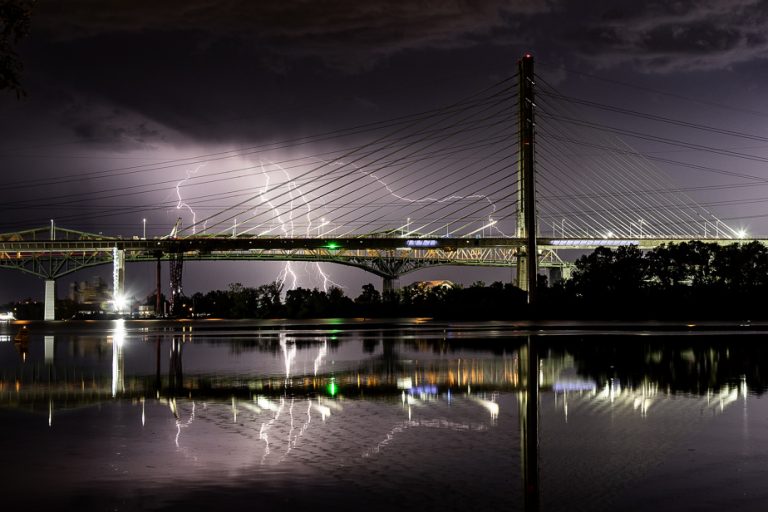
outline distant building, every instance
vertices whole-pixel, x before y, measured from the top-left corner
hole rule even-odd
[[[110,314],[114,312],[113,291],[111,287],[99,276],[95,276],[89,281],[74,282],[70,284],[68,298],[78,305],[78,309],[77,316],[84,318],[94,318],[104,314]],[[127,301],[126,309],[127,313],[133,311],[135,304],[135,299],[132,298]]]
[[[138,317],[146,319],[147,318],[155,318],[156,315],[154,306],[150,305],[140,305],[138,309]]]
[[[403,289],[407,290],[412,297],[426,297],[431,294],[444,292],[457,287],[453,282],[446,280],[432,280],[430,281],[418,281],[411,284]]]
[[[418,281],[411,284],[410,287],[415,288],[421,291],[430,291],[434,289],[451,289],[457,287],[452,281],[446,280],[431,280],[429,281]]]
[[[74,282],[70,284],[69,299],[78,304],[90,306],[88,309],[95,310],[106,309],[108,304],[112,299],[112,290],[100,276],[96,276],[90,281]]]

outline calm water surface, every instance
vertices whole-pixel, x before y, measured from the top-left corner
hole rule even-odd
[[[768,335],[755,332],[615,332],[554,330],[533,334],[506,324],[440,324],[428,323],[281,325],[213,322],[165,323],[115,321],[99,324],[0,326],[0,471],[4,505],[27,509],[120,510],[202,510],[206,509],[317,510],[767,510],[768,505],[768,408],[764,395],[768,380]]]

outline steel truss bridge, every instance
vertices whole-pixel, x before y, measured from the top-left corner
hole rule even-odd
[[[107,264],[116,264],[116,256],[130,262],[172,261],[181,254],[185,261],[301,261],[334,263],[357,267],[389,280],[422,268],[442,265],[504,267],[515,267],[518,263],[518,257],[527,243],[527,239],[494,237],[476,238],[448,238],[392,237],[372,235],[349,238],[270,238],[246,235],[232,237],[202,236],[184,238],[124,239],[67,229],[43,227],[19,232],[0,234],[0,268],[13,269],[48,280],[54,280],[85,268]],[[650,249],[666,244],[690,241],[686,238],[675,239],[669,238],[605,239],[537,237],[536,242],[539,250],[538,267],[568,270],[571,265],[558,257],[557,250],[590,250],[599,247],[636,246],[642,249]],[[732,244],[738,240],[718,238],[699,239],[705,243]],[[768,240],[757,241],[768,244]]]

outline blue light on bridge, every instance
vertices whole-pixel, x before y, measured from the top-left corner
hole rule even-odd
[[[410,248],[423,248],[438,247],[438,241],[433,239],[410,239],[405,241],[405,245]]]

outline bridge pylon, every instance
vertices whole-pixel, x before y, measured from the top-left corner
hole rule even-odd
[[[178,310],[181,304],[181,299],[183,292],[182,288],[183,288],[182,280],[183,274],[183,252],[180,250],[171,254],[169,259],[170,287],[169,311],[171,315],[176,315],[180,312]]]
[[[526,239],[525,249],[518,252],[517,263],[517,281],[520,288],[528,292],[528,303],[535,303],[538,268],[537,230],[534,163],[534,140],[535,136],[534,65],[533,55],[527,53],[518,61],[519,87],[518,132],[519,130],[517,202],[517,237]]]

